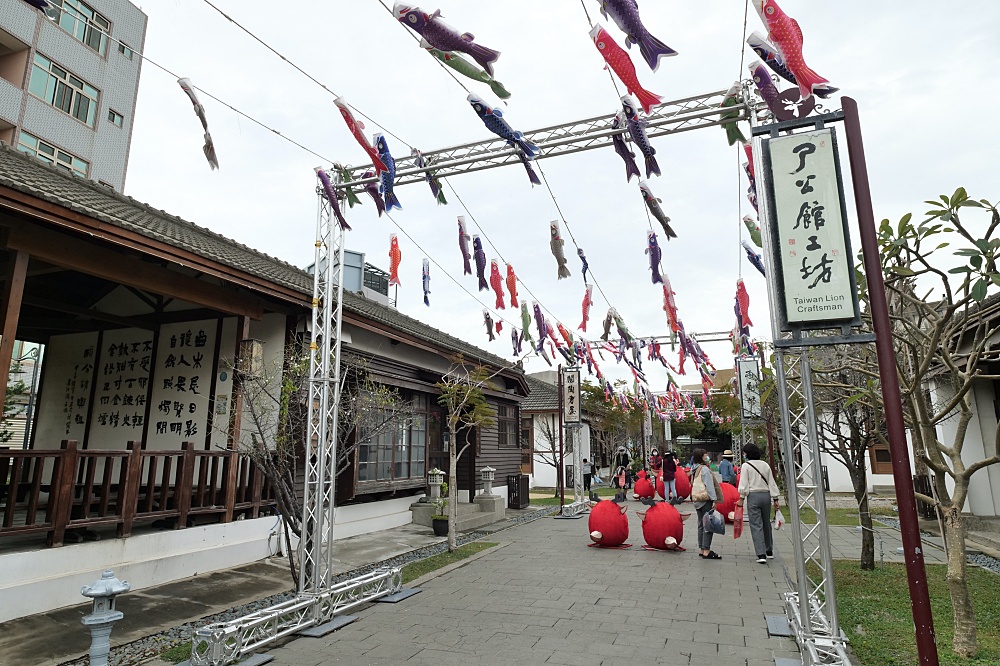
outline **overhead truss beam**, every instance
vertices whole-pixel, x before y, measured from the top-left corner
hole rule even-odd
[[[721,107],[727,91],[721,91],[665,102],[657,107],[646,118],[649,139],[722,124],[721,115],[725,113],[739,114],[725,121],[748,120],[747,105]],[[625,129],[613,129],[612,124],[615,113],[524,132],[525,138],[539,147],[538,160],[610,146],[615,135],[624,133]],[[521,163],[518,153],[501,138],[487,140],[421,153],[438,178]],[[413,156],[395,156],[396,176],[395,186],[424,181],[426,168],[417,166]],[[337,184],[340,188],[378,181],[376,177],[362,178],[363,173],[375,168],[370,164],[359,167],[347,167],[352,181]]]

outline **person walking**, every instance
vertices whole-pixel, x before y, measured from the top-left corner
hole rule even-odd
[[[675,461],[673,452],[668,451],[664,455],[662,468],[663,470],[663,476],[665,499],[672,502],[677,499],[676,482],[676,476],[677,466]]]
[[[704,449],[697,448],[693,452],[693,457],[696,462],[690,473],[692,484],[692,499],[697,512],[697,521],[699,553],[699,557],[714,560],[721,559],[720,555],[711,549],[713,534],[704,529],[704,517],[715,509],[716,503],[721,503],[722,498],[720,494],[716,492],[716,482],[709,465],[710,457]]]
[[[738,507],[746,505],[749,521],[751,535],[758,563],[765,563],[773,557],[773,546],[771,524],[771,504],[777,510],[779,506],[779,490],[773,476],[770,466],[760,460],[762,451],[756,444],[750,443],[744,447],[745,462],[741,470]]]
[[[582,464],[582,469],[584,484],[584,492],[589,493],[591,486],[593,467],[588,461],[588,459],[584,458]]]
[[[734,456],[733,452],[730,450],[725,450],[722,455],[722,459],[719,465],[719,473],[723,482],[736,486],[736,472],[732,461]]]

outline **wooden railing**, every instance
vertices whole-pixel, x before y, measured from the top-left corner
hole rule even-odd
[[[0,450],[0,538],[29,533],[46,533],[48,546],[62,546],[67,530],[115,524],[118,537],[129,537],[136,522],[162,521],[160,527],[184,528],[195,522],[229,522],[240,516],[257,517],[262,507],[273,504],[270,486],[252,461],[232,450],[196,450],[193,443],[186,441],[179,450],[142,450],[140,442],[129,442],[127,450],[80,450],[74,440],[64,440],[60,450]]]

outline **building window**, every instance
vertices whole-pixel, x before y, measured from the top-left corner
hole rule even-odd
[[[888,445],[876,442],[870,449],[871,472],[874,474],[893,474],[891,454]]]
[[[534,430],[532,417],[521,417],[520,441],[521,453],[521,474],[533,474],[533,432]]]
[[[108,114],[108,121],[120,128],[122,127],[123,123],[123,115],[113,110],[109,109]]]
[[[507,405],[500,404],[497,409],[498,446],[502,448],[519,448],[519,431],[516,416],[516,407]]]
[[[358,444],[358,463],[357,482],[362,482],[403,480],[424,478],[426,463],[426,450],[429,426],[437,417],[437,412],[432,409],[430,402],[425,394],[415,394],[412,403],[413,413],[408,422],[389,424],[378,436]]]
[[[134,51],[123,43],[119,42],[118,45],[118,50],[120,54],[124,55],[127,59],[132,60],[133,58]]]
[[[105,52],[108,38],[111,28],[110,22],[88,5],[78,0],[48,0],[49,5],[45,10],[46,15],[63,29],[80,41],[103,56]]]
[[[98,101],[99,91],[42,55],[36,52],[29,84],[29,91],[37,97],[92,127],[94,126]]]
[[[66,171],[85,178],[89,167],[89,163],[55,147],[23,131],[19,135],[18,149],[22,152],[35,157],[47,163],[52,164]]]

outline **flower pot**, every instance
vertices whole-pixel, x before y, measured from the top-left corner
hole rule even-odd
[[[448,518],[432,518],[432,525],[435,536],[448,536]]]

